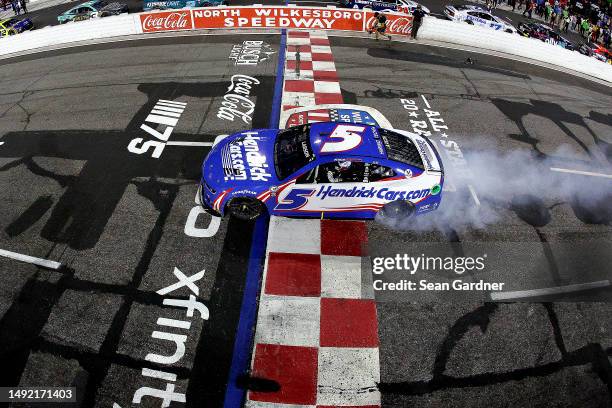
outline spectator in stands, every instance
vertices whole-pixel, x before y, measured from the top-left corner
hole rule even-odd
[[[545,0],[537,0],[536,15],[543,17],[543,15],[545,7]]]
[[[16,16],[20,14],[20,5],[18,1],[19,0],[12,0],[12,6]]]
[[[566,8],[563,12],[562,29],[564,32],[568,32],[569,27],[571,23],[571,19],[569,15],[569,13]]]
[[[597,42],[599,34],[599,26],[595,24],[593,24],[592,23],[590,33],[591,31],[591,41],[595,43]]]
[[[532,18],[532,14],[533,4],[531,0],[526,0],[525,10],[524,10],[522,14],[523,16],[527,13],[529,18]]]
[[[576,31],[576,27],[578,22],[576,15],[572,14],[571,17],[571,29],[572,31]]]
[[[606,27],[603,30],[602,36],[602,40],[604,45],[606,48],[610,48],[611,38],[611,33],[610,28]]]
[[[553,13],[554,17],[552,20],[552,24],[558,26],[560,26],[561,18],[561,6],[560,6],[558,1],[556,1],[553,9]]]
[[[27,0],[19,0],[21,7],[22,11],[23,9],[24,14],[28,12],[27,10],[26,1]]]
[[[417,39],[417,33],[419,28],[422,23],[422,20],[425,15],[425,13],[422,9],[421,5],[419,4],[413,13],[413,24],[411,32],[411,36],[413,39]]]
[[[370,34],[375,33],[375,39],[378,40],[380,35],[387,38],[389,41],[391,38],[391,36],[386,34],[385,33],[387,26],[386,22],[387,20],[386,16],[382,13],[376,12],[374,14],[375,19],[374,23],[369,32]],[[414,29],[414,22],[413,24],[413,31]]]
[[[583,18],[581,24],[581,34],[587,38],[588,41],[589,35],[590,24],[586,18]]]

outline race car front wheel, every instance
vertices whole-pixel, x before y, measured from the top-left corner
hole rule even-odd
[[[406,219],[415,214],[416,208],[412,202],[404,200],[399,200],[397,201],[389,202],[382,207],[378,213],[378,217],[388,220],[398,221]]]
[[[234,216],[239,219],[244,220],[253,220],[255,219],[265,212],[265,208],[264,204],[260,201],[254,198],[248,197],[234,197],[227,205],[226,211],[230,214]]]

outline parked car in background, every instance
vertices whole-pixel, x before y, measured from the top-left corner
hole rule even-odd
[[[33,29],[33,22],[28,18],[22,19],[12,18],[0,20],[0,37],[3,37],[17,34],[29,30]]]
[[[577,49],[580,53],[594,58],[600,61],[605,62],[612,64],[612,53],[608,49],[601,45],[594,43],[584,43]]]
[[[340,0],[340,3],[343,7],[359,9],[365,8],[369,8],[376,11],[398,11],[412,14],[419,4],[412,0]],[[430,10],[421,4],[422,9],[426,14],[430,14]]]
[[[66,23],[72,21],[79,21],[99,17],[105,17],[129,12],[127,4],[120,3],[116,2],[108,3],[102,0],[95,0],[83,3],[76,6],[63,13],[57,17],[60,24]]]
[[[156,10],[177,9],[188,8],[203,7],[218,6],[228,3],[224,0],[143,0],[143,11]]]
[[[520,22],[517,28],[519,33],[526,37],[539,39],[539,40],[571,50],[575,49],[574,44],[545,24],[533,22]]]
[[[493,15],[481,7],[472,5],[446,5],[443,11],[445,16],[449,19],[458,22],[464,22],[468,24],[489,28],[510,33],[515,33],[517,32],[516,28],[511,25],[509,21],[505,21],[498,17]]]

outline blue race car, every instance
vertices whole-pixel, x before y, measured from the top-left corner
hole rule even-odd
[[[204,160],[198,194],[200,204],[212,214],[222,216],[229,214],[245,220],[254,219],[267,212],[272,215],[310,217],[347,218],[373,218],[378,214],[389,217],[406,217],[435,210],[440,204],[444,176],[441,159],[434,146],[428,139],[406,131],[385,129],[365,124],[322,122],[290,127],[286,129],[256,129],[233,134],[217,142]]]
[[[0,37],[11,36],[29,30],[33,29],[33,24],[30,18],[26,18],[21,20],[14,18],[10,18],[8,19],[0,20]]]

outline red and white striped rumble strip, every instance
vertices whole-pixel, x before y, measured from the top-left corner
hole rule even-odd
[[[288,31],[282,103],[284,110],[296,107],[303,107],[318,104],[337,104],[343,102],[341,91],[329,40],[326,33],[321,31]]]
[[[362,256],[367,241],[365,223],[358,221],[306,220],[272,217],[270,226],[266,261],[257,321],[251,376],[276,381],[281,389],[275,392],[249,392],[246,407],[380,407],[380,395],[376,386],[379,381],[379,344],[375,301],[370,296],[369,287],[362,287]]]

